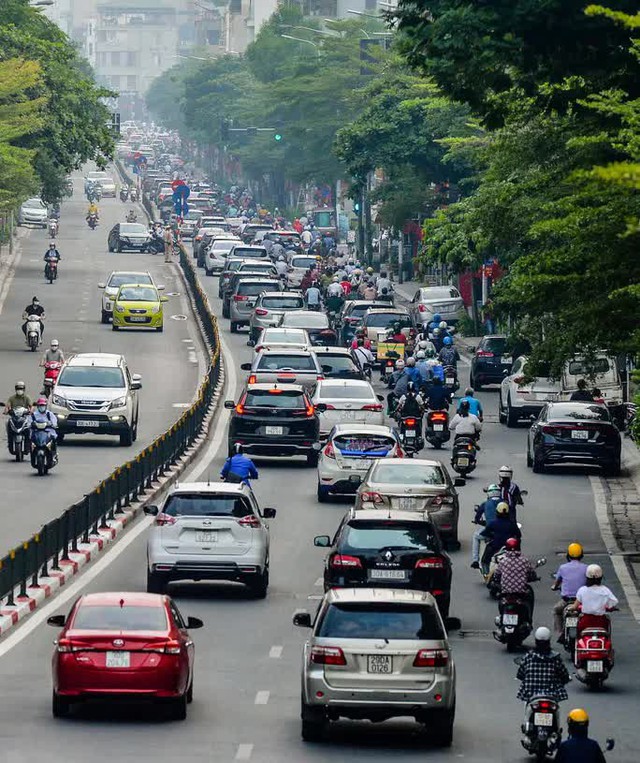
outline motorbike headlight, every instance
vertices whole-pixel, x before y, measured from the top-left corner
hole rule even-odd
[[[116,408],[120,408],[126,406],[127,400],[126,396],[124,396],[113,400],[110,404],[109,409],[111,410]]]
[[[52,397],[52,403],[59,406],[67,408],[67,402],[65,398],[59,395],[55,394]]]
[[[114,309],[119,313],[123,313],[125,312],[125,308],[123,306],[119,305],[115,305],[115,307]]]

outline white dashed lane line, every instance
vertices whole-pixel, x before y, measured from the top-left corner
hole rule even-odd
[[[240,744],[237,749],[235,760],[243,760],[245,761],[250,759],[253,751],[254,745],[252,744]]]
[[[283,646],[279,645],[275,645],[277,646],[272,646],[269,652],[269,657],[273,659],[280,659],[282,655],[283,650]]]
[[[265,705],[269,702],[270,692],[265,690],[257,692],[255,697],[254,704],[257,705]]]

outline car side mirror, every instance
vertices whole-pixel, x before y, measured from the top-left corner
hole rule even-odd
[[[101,289],[105,289],[106,287],[106,283],[101,283],[103,282],[99,283],[98,284],[98,288]]]
[[[160,302],[165,303],[169,301],[169,298],[166,296],[161,296],[160,298]]]
[[[316,405],[315,403],[315,408],[318,413],[323,413],[327,411],[327,404],[323,403],[317,403]]]
[[[268,519],[272,519],[276,517],[277,512],[275,508],[265,508],[262,510],[262,514],[263,518]]]
[[[298,627],[311,628],[312,626],[312,622],[310,613],[303,611],[294,614],[293,619],[293,624]]]
[[[165,290],[165,285],[163,284],[159,284],[161,285],[157,285],[157,287],[156,287],[158,291],[162,291]]]
[[[460,630],[462,625],[460,618],[454,617],[446,617],[445,620],[445,627],[448,632],[458,630]]]
[[[191,630],[192,629],[198,629],[203,627],[204,623],[200,618],[189,616],[187,619],[187,629]]]
[[[136,379],[134,375],[131,385],[131,390],[140,390],[142,387],[142,382],[140,378]]]
[[[606,751],[611,751],[615,746],[615,739],[611,738],[607,738],[605,743]]]
[[[232,400],[226,400],[224,403],[224,408],[227,409],[234,409],[235,407],[235,402]]]
[[[349,477],[349,481],[351,484],[360,485],[362,481],[362,477],[359,475],[350,475]]]
[[[383,402],[385,398],[384,397],[384,396],[377,394],[376,397],[379,400],[377,401]]]
[[[252,364],[250,363],[244,363],[239,367],[244,371],[251,371],[252,368]]]
[[[454,480],[454,486],[457,487],[463,487],[467,484],[465,479],[460,477],[456,477]]]
[[[156,505],[149,505],[144,507],[143,508],[143,512],[146,514],[150,516],[157,516],[159,512],[159,507]]]
[[[314,546],[319,547],[330,547],[331,543],[331,538],[327,535],[322,535],[314,537]]]
[[[51,616],[47,619],[47,624],[51,626],[63,628],[66,622],[66,615],[55,615]]]

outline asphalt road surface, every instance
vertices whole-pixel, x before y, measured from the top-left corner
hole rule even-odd
[[[63,204],[57,245],[62,256],[58,280],[51,285],[45,282],[43,257],[50,241],[46,230],[32,229],[22,241],[20,258],[0,316],[0,401],[12,394],[16,379],[23,379],[34,401],[42,387],[43,369],[39,367],[41,353],[30,353],[21,331],[23,310],[35,294],[47,310],[42,351],[48,348],[50,339],[57,338],[66,355],[82,352],[107,352],[124,354],[132,373],[141,373],[143,386],[140,395],[140,417],[138,441],[128,448],[120,447],[117,438],[93,435],[68,437],[61,447],[59,464],[45,477],[39,477],[28,461],[18,464],[8,452],[4,416],[0,441],[0,489],[2,496],[3,529],[0,535],[0,556],[91,490],[116,467],[128,460],[169,426],[181,413],[175,406],[191,402],[200,375],[195,350],[198,339],[176,266],[164,264],[162,255],[132,253],[110,254],[106,246],[107,233],[115,223],[123,220],[130,206],[111,198],[100,201],[100,226],[92,232],[85,222],[87,203],[84,197],[82,176],[76,175],[74,197]],[[149,270],[158,284],[165,284],[170,301],[165,304],[165,331],[161,334],[144,330],[112,332],[111,327],[100,323],[101,292],[96,285],[106,280],[112,270]],[[187,320],[171,320],[171,315],[185,315]],[[139,209],[139,220],[146,220]]]
[[[254,486],[261,505],[277,507],[279,516],[272,521],[271,586],[266,601],[251,601],[237,587],[199,584],[177,586],[171,590],[184,614],[202,617],[206,627],[193,633],[196,644],[195,699],[186,722],[165,722],[152,710],[95,706],[61,722],[50,717],[50,656],[56,631],[43,624],[47,615],[67,611],[79,590],[144,590],[146,519],[133,526],[107,555],[91,567],[60,598],[32,615],[8,641],[0,642],[0,681],[4,696],[0,708],[0,742],[4,762],[39,763],[44,759],[72,763],[120,760],[230,763],[239,759],[256,763],[323,763],[328,760],[418,763],[463,759],[479,763],[530,761],[519,744],[522,705],[516,698],[515,666],[511,655],[490,637],[497,606],[487,597],[478,573],[469,569],[472,508],[502,463],[513,464],[516,481],[530,492],[521,514],[526,552],[533,557],[545,555],[549,561],[537,586],[536,625],[552,624],[550,609],[555,600],[548,575],[561,560],[569,541],[582,541],[589,560],[603,565],[608,584],[621,593],[599,535],[588,477],[584,471],[568,469],[534,476],[524,463],[525,429],[508,430],[493,422],[485,426],[478,468],[461,492],[461,551],[452,555],[455,563],[452,614],[461,617],[463,630],[451,636],[458,670],[458,697],[454,744],[449,750],[428,749],[415,733],[415,725],[404,721],[379,724],[344,722],[332,726],[327,742],[307,745],[299,738],[300,658],[305,632],[290,624],[296,609],[314,608],[320,595],[323,551],[312,546],[313,535],[333,532],[348,503],[318,504],[315,497],[316,471],[295,460],[259,461],[260,479]],[[615,735],[618,744],[608,761],[635,761],[640,738],[636,712],[640,659],[637,625],[621,600],[622,611],[613,615],[617,663],[604,692],[592,693],[575,681],[569,686],[570,700],[562,705],[563,715],[572,707],[584,706],[592,715],[592,731],[599,740]],[[227,321],[221,321],[230,369],[228,398],[242,386],[239,364],[250,357],[245,334],[230,335]],[[226,444],[224,411],[213,443],[220,445],[205,473],[216,475],[223,461]],[[496,410],[496,391],[489,389],[479,395],[488,414]],[[217,310],[216,279],[202,277]],[[421,455],[448,458],[448,449],[437,454],[427,449]]]

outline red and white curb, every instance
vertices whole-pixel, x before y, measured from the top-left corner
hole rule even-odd
[[[26,586],[26,596],[19,596],[19,585],[14,592],[15,606],[0,605],[0,637],[54,594],[90,562],[98,556],[105,546],[109,544],[119,536],[136,515],[138,511],[128,511],[107,522],[108,528],[100,529],[98,535],[91,535],[88,543],[78,543],[78,553],[68,552],[69,560],[59,560],[59,570],[53,570],[49,564],[49,576],[42,576],[38,578],[39,586]]]

